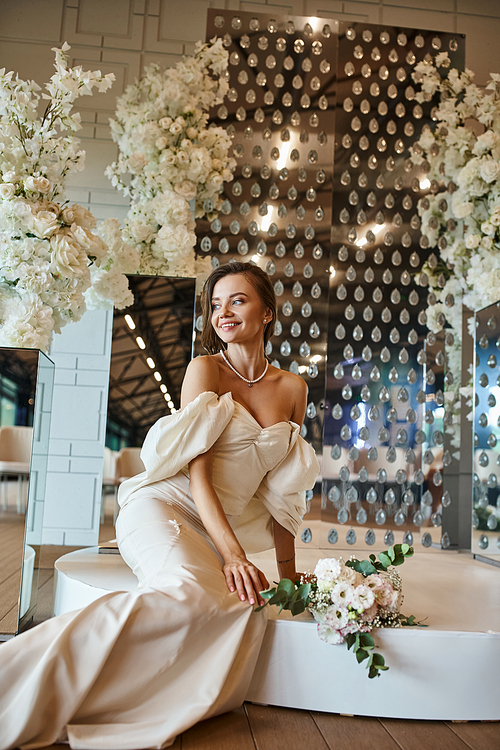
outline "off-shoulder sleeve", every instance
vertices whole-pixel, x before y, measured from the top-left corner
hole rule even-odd
[[[267,473],[257,491],[257,495],[274,519],[295,536],[298,530],[306,510],[305,491],[313,488],[319,471],[319,465],[313,448],[300,436],[298,426],[292,435],[288,452],[283,460],[273,469]]]
[[[239,540],[246,552],[251,553],[263,551],[274,547],[273,518],[296,537],[296,535],[306,510],[305,491],[313,488],[319,471],[319,466],[314,450],[299,434],[299,427],[295,426],[286,455],[279,464],[266,474],[253,497],[239,518],[231,518],[230,522]]]
[[[230,392],[219,396],[213,392],[204,392],[178,412],[172,415],[160,418],[149,430],[141,450],[141,458],[145,468],[144,472],[121,483],[118,492],[118,501],[121,507],[125,505],[134,491],[142,487],[175,475],[190,463],[192,459],[208,450],[219,437],[231,419],[234,411],[234,404]]]

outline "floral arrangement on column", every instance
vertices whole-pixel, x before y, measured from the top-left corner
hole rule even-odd
[[[449,371],[460,372],[462,325],[462,301],[471,311],[479,309],[500,299],[500,75],[494,73],[484,89],[474,83],[474,73],[467,69],[463,73],[451,68],[448,53],[444,52],[417,64],[412,78],[422,88],[415,97],[420,101],[430,101],[435,94],[439,93],[439,103],[432,114],[436,127],[424,127],[421,137],[414,146],[412,159],[426,172],[430,182],[430,193],[420,200],[418,208],[421,219],[424,246],[434,249],[423,268],[430,290],[429,305],[426,312],[428,328],[436,334],[448,323],[446,338]],[[458,414],[460,409],[460,381],[449,376],[446,385],[446,396],[451,410]],[[463,395],[470,396],[469,390],[462,389]]]
[[[108,222],[101,237],[96,231],[96,220],[89,211],[79,205],[62,202],[67,175],[84,168],[85,151],[79,150],[79,141],[73,134],[81,127],[79,113],[72,113],[74,101],[80,96],[91,95],[94,88],[105,92],[112,84],[115,75],[68,67],[68,45],[55,49],[55,71],[43,94],[36,81],[24,81],[12,72],[0,72],[0,345],[48,349],[54,332],[59,333],[68,322],[78,320],[87,309],[86,296],[95,281],[91,296],[95,304],[113,303],[121,307],[134,301],[122,272],[138,268],[138,258],[134,248],[127,248],[113,230],[113,222]],[[44,102],[43,114],[39,114],[39,107]]]
[[[199,275],[210,271],[209,258],[195,260],[194,248],[196,241],[193,217],[215,219],[222,202],[220,196],[224,182],[232,180],[236,162],[228,155],[231,141],[225,129],[209,124],[208,109],[222,102],[228,89],[227,76],[228,54],[219,39],[206,44],[197,43],[194,56],[186,57],[173,68],[162,70],[155,64],[146,67],[143,77],[135,84],[129,86],[117,101],[116,119],[110,121],[112,136],[119,147],[119,159],[105,170],[113,185],[132,200],[123,231],[124,241],[134,246],[140,254],[140,273],[188,276]]]

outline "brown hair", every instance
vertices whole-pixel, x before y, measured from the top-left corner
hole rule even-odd
[[[274,330],[277,314],[276,298],[273,287],[266,273],[258,266],[248,263],[235,261],[227,263],[214,269],[206,281],[201,296],[203,323],[201,338],[202,347],[210,354],[215,354],[221,350],[226,349],[226,345],[216,333],[211,323],[213,290],[218,281],[228,275],[244,275],[256,290],[265,308],[271,310],[271,319],[264,327],[264,348],[275,331]]]

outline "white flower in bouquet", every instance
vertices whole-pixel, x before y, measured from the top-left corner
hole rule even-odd
[[[226,77],[228,54],[219,38],[208,44],[197,43],[193,57],[185,58],[174,67],[164,71],[154,64],[147,67],[141,80],[130,86],[118,100],[115,120],[110,121],[112,136],[119,147],[119,159],[105,170],[113,185],[132,199],[124,230],[124,240],[134,246],[139,252],[141,273],[160,273],[174,275],[195,272],[194,247],[196,243],[195,226],[190,201],[194,206],[195,217],[215,218],[222,202],[220,196],[224,182],[231,181],[236,163],[229,155],[231,141],[224,128],[208,125],[208,112],[210,107],[222,102],[228,88]]]
[[[79,115],[71,111],[78,96],[91,95],[94,88],[105,92],[111,85],[115,75],[68,67],[68,44],[55,51],[55,71],[43,94],[35,81],[23,81],[12,72],[0,71],[0,259],[0,341],[2,345],[48,349],[54,332],[58,333],[65,324],[79,319],[86,309],[84,293],[91,287],[94,271],[99,268],[100,276],[110,272],[112,261],[109,249],[97,233],[95,217],[84,207],[60,202],[68,175],[84,168],[84,154],[74,133],[81,127]],[[113,270],[113,283],[106,286],[107,298],[120,303],[127,299],[122,286],[126,281],[116,261]],[[45,106],[42,115],[37,111],[43,102]]]

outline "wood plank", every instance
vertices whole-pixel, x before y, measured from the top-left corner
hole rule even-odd
[[[436,748],[440,750],[469,750],[468,746],[442,721],[427,721],[391,719],[378,719],[381,723],[399,745],[402,750],[428,750]]]
[[[445,722],[449,729],[454,733],[473,750],[498,750],[500,747],[500,722],[485,722],[471,721],[471,722],[456,724],[458,723]]]
[[[311,712],[312,717],[328,745],[331,749],[352,750],[398,750],[399,746],[382,725],[377,718],[356,716],[350,717],[319,712]]]
[[[264,706],[246,703],[245,707],[257,750],[305,750],[330,750],[309,712],[300,710],[270,706]]]
[[[182,750],[235,750],[255,750],[255,746],[247,717],[244,710],[240,708],[224,714],[199,723],[182,734]]]

